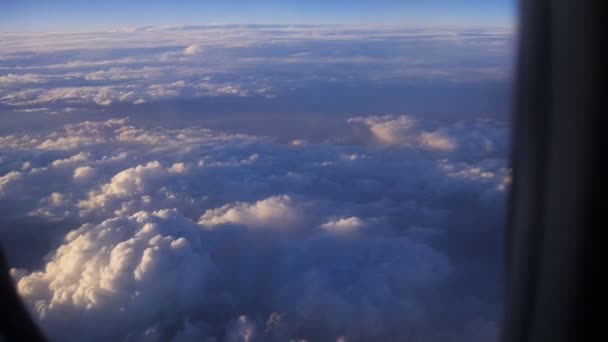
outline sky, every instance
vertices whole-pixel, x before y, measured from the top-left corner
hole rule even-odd
[[[505,205],[511,182],[509,159],[510,106],[515,35],[509,3],[480,1],[363,1],[202,1],[162,3],[157,1],[4,1],[0,13],[0,239],[19,295],[50,341],[298,342],[333,341],[495,342],[500,335]]]
[[[0,7],[0,30],[7,31],[36,30],[79,30],[102,29],[129,26],[190,24],[330,24],[449,25],[467,26],[476,25],[511,26],[514,20],[513,0],[378,0],[374,1],[354,0],[312,0],[308,1],[290,0],[231,0],[225,1],[203,0],[178,0],[174,1],[146,0],[121,1],[117,0],[98,1],[78,0],[5,0]]]

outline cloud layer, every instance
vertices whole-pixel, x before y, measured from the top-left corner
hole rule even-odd
[[[118,105],[139,105],[150,102],[189,98],[245,97],[274,99],[292,95],[295,90],[343,82],[352,85],[372,83],[376,86],[396,84],[473,83],[508,80],[512,30],[498,28],[470,29],[304,26],[202,26],[133,28],[108,32],[80,33],[0,33],[0,104],[19,110],[45,110],[51,112],[61,112],[69,108],[101,108]]]
[[[37,321],[53,341],[414,341],[421,342],[492,341],[495,336],[500,293],[502,225],[510,174],[506,164],[508,125],[498,119],[506,110],[513,32],[499,28],[446,28],[248,25],[205,25],[199,26],[143,27],[91,33],[0,33],[0,236],[10,258],[17,287]]]
[[[366,133],[369,139],[361,144],[322,143],[292,144],[249,135],[230,134],[197,127],[173,128],[147,127],[134,124],[127,118],[69,124],[56,131],[0,136],[0,201],[4,221],[26,217],[75,225],[52,249],[39,267],[12,270],[19,291],[47,333],[55,340],[196,341],[256,341],[325,340],[348,341],[390,340],[447,341],[488,341],[495,333],[497,283],[492,282],[499,253],[463,255],[461,250],[474,248],[466,237],[494,236],[499,228],[505,189],[510,181],[504,160],[505,126],[493,121],[465,121],[442,125],[410,116],[385,116],[345,119],[344,128]]]

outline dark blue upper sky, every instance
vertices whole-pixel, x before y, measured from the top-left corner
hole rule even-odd
[[[288,24],[399,24],[428,25],[457,25],[461,26],[484,25],[511,25],[514,20],[514,0],[319,0],[169,0],[106,0],[102,1],[84,0],[3,0],[0,6],[0,31],[43,30],[47,29],[70,30],[81,30],[130,26],[186,24],[265,23]]]

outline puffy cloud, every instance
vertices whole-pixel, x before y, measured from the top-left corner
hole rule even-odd
[[[19,292],[26,298],[36,299],[33,310],[52,336],[62,336],[61,340],[81,340],[85,338],[100,340],[107,338],[125,338],[135,326],[148,325],[152,326],[164,317],[174,314],[181,315],[196,308],[203,303],[207,275],[211,266],[209,256],[196,235],[196,228],[177,216],[175,212],[165,210],[151,213],[140,212],[128,217],[109,219],[97,225],[88,224],[68,234],[63,245],[59,247],[43,271],[35,272],[20,278],[17,284]],[[79,326],[75,331],[67,326]],[[101,319],[106,324],[98,324]],[[74,332],[66,334],[67,330]]]
[[[54,206],[58,206],[64,204],[65,202],[65,198],[63,194],[57,192],[53,192],[46,200],[48,202],[52,205]]]
[[[384,115],[378,116],[355,117],[348,120],[353,126],[362,127],[368,131],[375,142],[388,146],[424,150],[431,152],[450,153],[460,159],[478,161],[487,158],[504,158],[508,150],[508,142],[506,138],[509,130],[504,123],[494,120],[464,120],[451,123],[445,123],[429,120],[422,120],[413,116],[401,115]]]
[[[133,211],[132,207],[132,202],[126,201],[122,202],[123,199],[140,198],[142,203],[149,203],[149,197],[145,195],[152,192],[151,188],[157,184],[158,180],[166,176],[170,172],[157,161],[151,161],[144,165],[139,165],[122,171],[113,176],[109,182],[103,185],[98,190],[93,190],[88,193],[88,198],[83,200],[78,203],[78,207],[89,212],[101,212],[113,209],[120,210],[118,207],[119,203],[122,205],[122,210],[126,210]]]
[[[145,189],[144,187],[150,183],[149,179],[153,179],[165,173],[166,171],[160,164],[158,161],[153,161],[143,165],[139,165],[135,167],[124,170],[114,176],[109,183],[103,186],[99,195],[104,196],[122,196],[133,193],[142,193]]]
[[[452,271],[447,258],[430,247],[401,238],[380,238],[368,237],[351,240],[314,233],[301,237],[270,235],[261,240],[256,236],[255,222],[251,232],[235,235],[223,230],[205,231],[172,209],[111,218],[98,224],[87,224],[69,233],[43,269],[29,274],[14,270],[19,291],[32,305],[32,309],[50,336],[64,341],[120,339],[139,334],[164,340],[173,338],[191,340],[225,335],[227,340],[241,341],[266,340],[286,340],[300,336],[337,338],[344,334],[356,339],[371,339],[396,333],[407,325],[424,330],[423,313],[429,310],[418,295],[437,285]]]
[[[77,168],[76,168],[73,173],[73,178],[78,181],[82,181],[90,179],[94,176],[96,171],[95,168],[88,166],[82,166]]]
[[[461,248],[472,249],[460,236],[482,236],[498,226],[508,171],[496,151],[504,137],[494,122],[460,122],[455,125],[436,126],[422,119],[408,118],[416,124],[405,131],[415,137],[425,132],[443,131],[459,143],[459,149],[435,154],[418,142],[403,150],[334,142],[296,144],[240,134],[231,134],[198,127],[166,128],[143,127],[125,118],[70,124],[56,130],[0,137],[0,190],[3,219],[37,218],[39,230],[58,222],[76,231],[55,231],[52,242],[65,235],[63,242],[40,251],[50,255],[36,265],[13,271],[20,292],[47,333],[55,340],[173,340],[177,341],[220,340],[284,341],[296,340],[399,340],[415,336],[427,341],[483,340],[495,333],[492,292],[495,286],[489,282],[459,283],[481,263],[494,268],[496,255],[461,256]],[[347,130],[363,123],[361,118],[342,123]],[[370,121],[389,122],[385,117],[368,117]],[[486,330],[482,336],[473,332]]]
[[[299,210],[288,195],[282,195],[280,196],[275,196],[253,203],[242,203],[238,202],[232,205],[226,205],[220,208],[207,210],[198,222],[204,225],[213,226],[225,224],[241,224],[256,227],[263,227],[288,229],[298,223],[300,215]]]
[[[362,118],[364,117],[350,119],[349,122],[354,123],[361,123],[367,126],[375,137],[381,142],[386,144],[403,145],[409,146],[414,143],[416,138],[411,136],[410,134],[416,123],[412,117],[406,116],[401,116],[397,117],[391,116],[381,116],[379,117]]]
[[[81,163],[85,161],[87,161],[90,156],[90,154],[85,152],[81,152],[79,153],[74,155],[68,158],[64,159],[60,159],[53,161],[51,165],[54,167],[60,167]]]
[[[322,224],[321,227],[326,230],[334,232],[346,232],[355,231],[361,228],[365,224],[360,218],[356,217],[350,217],[348,218],[342,218],[335,220],[331,220],[327,222]]]
[[[382,144],[409,147],[416,147],[429,150],[442,151],[452,151],[458,148],[457,142],[452,138],[439,131],[425,131],[420,126],[418,121],[414,117],[404,115],[396,116],[388,115],[384,116],[362,117],[350,119],[348,122],[362,124],[368,127],[373,136]]]
[[[432,150],[451,151],[457,149],[457,144],[450,138],[444,135],[440,132],[422,132],[418,137],[419,144],[424,147]]]
[[[187,55],[197,55],[203,52],[203,47],[199,45],[198,45],[195,44],[187,46],[184,50],[184,54]]]
[[[21,178],[22,174],[18,171],[12,171],[0,177],[0,195],[2,195],[10,185],[13,182]]]
[[[35,148],[45,150],[73,150],[81,147],[103,143],[107,141],[107,135],[116,128],[122,126],[126,123],[126,119],[111,119],[104,122],[84,122],[77,124],[69,124],[64,126],[64,131],[48,135],[46,139],[34,139],[18,147],[27,148]],[[39,140],[43,142],[38,144]]]

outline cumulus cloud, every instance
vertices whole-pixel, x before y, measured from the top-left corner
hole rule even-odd
[[[285,195],[275,196],[253,203],[237,203],[232,205],[228,204],[220,208],[207,210],[200,218],[199,223],[204,225],[211,226],[226,224],[243,224],[254,227],[263,227],[288,229],[298,222],[300,214],[298,209],[289,196]]]
[[[144,165],[140,165],[122,171],[113,176],[109,183],[103,185],[99,191],[90,193],[89,199],[81,204],[84,207],[103,208],[110,199],[117,197],[121,197],[130,196],[134,194],[142,194],[146,189],[149,184],[153,184],[155,179],[162,177],[167,170],[161,166],[158,161],[153,161]]]
[[[24,297],[35,299],[35,313],[52,336],[61,335],[63,340],[122,338],[134,332],[133,328],[143,323],[142,330],[152,326],[167,315],[185,313],[204,303],[205,279],[211,265],[207,251],[203,248],[194,228],[170,210],[150,213],[140,212],[128,217],[109,219],[97,225],[88,224],[68,234],[63,245],[59,247],[43,271],[31,273],[18,280],[18,290]],[[78,330],[68,329],[68,326],[79,326]],[[105,324],[98,324],[101,319]]]
[[[381,116],[353,118],[348,121],[354,124],[362,124],[366,126],[377,141],[383,144],[407,147],[416,147],[430,150],[451,152],[459,147],[455,140],[444,133],[439,131],[426,131],[421,127],[416,119],[410,116],[401,115],[397,116],[385,115],[387,116]]]
[[[95,168],[88,166],[82,166],[76,168],[73,173],[73,178],[78,181],[84,181],[92,178],[95,174]]]
[[[12,171],[0,177],[0,194],[1,194],[9,187],[11,183],[21,178],[22,174],[18,171]]]
[[[350,217],[348,218],[342,218],[335,220],[331,220],[321,225],[322,228],[333,232],[348,232],[355,231],[361,228],[365,224],[360,218],[356,217]]]
[[[440,132],[422,132],[418,137],[418,141],[420,145],[428,149],[434,150],[447,151],[451,151],[457,149],[457,144],[449,137],[444,135]]]
[[[58,159],[52,162],[50,166],[57,167],[63,167],[65,166],[77,164],[87,161],[90,156],[90,154],[85,152],[81,152],[77,154],[76,154],[65,159]]]
[[[126,118],[72,123],[54,131],[0,136],[0,201],[4,220],[28,217],[78,228],[64,235],[63,242],[40,254],[51,254],[38,266],[12,271],[20,293],[51,339],[65,341],[145,340],[150,341],[249,340],[253,341],[328,340],[403,340],[414,337],[427,341],[486,340],[495,333],[495,300],[482,294],[492,292],[494,285],[484,282],[458,284],[457,280],[476,271],[481,259],[495,268],[498,256],[461,257],[459,249],[472,249],[460,236],[482,236],[497,228],[509,175],[504,159],[497,158],[496,146],[503,144],[504,130],[495,122],[467,122],[438,126],[417,117],[381,116],[346,120],[344,126],[375,124],[385,136],[412,141],[398,150],[331,142],[299,144],[240,134],[230,134],[199,127],[166,128],[142,127]],[[419,140],[422,134],[443,131],[465,151],[440,148],[438,156]]]
[[[362,128],[367,132],[372,142],[376,144],[398,148],[411,149],[450,155],[453,160],[463,161],[476,163],[480,162],[489,163],[493,160],[502,160],[508,152],[508,142],[505,138],[508,134],[508,128],[503,122],[487,119],[465,120],[448,123],[418,118],[406,115],[384,115],[380,116],[355,117],[347,121],[355,127]]]
[[[323,336],[335,339],[347,333],[355,339],[371,339],[398,333],[405,326],[415,327],[423,323],[423,315],[428,309],[418,296],[425,288],[442,281],[452,270],[446,257],[429,247],[406,239],[369,238],[345,241],[338,237],[319,235],[297,238],[275,235],[266,236],[263,244],[247,232],[235,235],[217,231],[205,231],[172,209],[153,212],[139,212],[129,216],[112,218],[97,224],[87,224],[69,233],[43,269],[29,274],[13,270],[19,291],[32,305],[32,309],[48,333],[65,341],[118,339],[154,332],[153,340],[185,339],[191,340],[224,335],[227,341],[285,340],[302,336]],[[347,272],[338,278],[335,272]]]
[[[184,54],[187,55],[196,55],[200,54],[203,50],[203,47],[199,45],[194,44],[187,46],[184,50]]]

